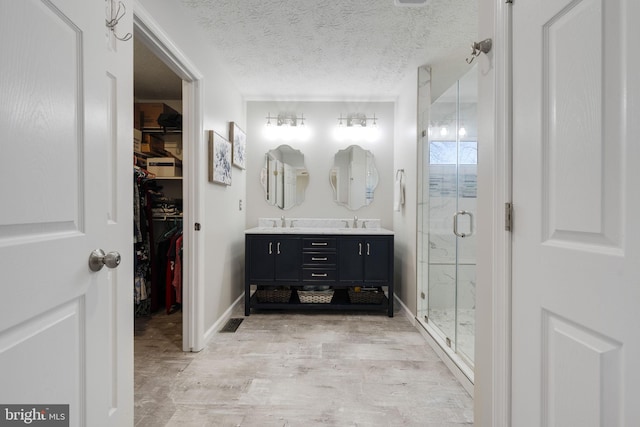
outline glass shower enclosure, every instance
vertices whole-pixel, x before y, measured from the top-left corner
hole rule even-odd
[[[419,205],[419,240],[418,320],[436,340],[467,377],[473,382],[475,323],[475,283],[476,255],[475,216],[477,201],[477,70],[473,67],[430,105],[427,116],[428,130],[423,134],[421,152],[421,199]]]

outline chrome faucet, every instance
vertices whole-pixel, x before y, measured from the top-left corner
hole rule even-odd
[[[286,224],[285,217],[283,214],[281,217],[281,227],[284,227],[282,228],[286,227]]]
[[[347,220],[343,220],[345,224],[345,228],[349,228],[349,221]]]
[[[353,228],[358,228],[358,218],[359,217],[355,216],[354,215]]]
[[[275,220],[271,221],[273,222],[273,227],[276,228],[277,226],[277,221]]]

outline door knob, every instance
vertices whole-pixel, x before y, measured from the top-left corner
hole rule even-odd
[[[107,254],[101,249],[96,249],[90,254],[89,261],[89,267],[91,271],[100,271],[105,265],[109,268],[117,268],[121,261],[121,257],[119,253],[115,251],[110,252]]]

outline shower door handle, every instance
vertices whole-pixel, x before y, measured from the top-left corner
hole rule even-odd
[[[462,210],[455,213],[453,217],[453,233],[457,236],[462,238],[470,236],[473,234],[473,217],[472,213],[464,210]],[[470,227],[469,233],[458,232],[458,217],[461,215],[469,215]]]

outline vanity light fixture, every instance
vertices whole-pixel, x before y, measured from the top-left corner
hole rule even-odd
[[[271,120],[275,120],[277,125],[277,126],[294,127],[298,126],[305,127],[305,118],[303,113],[298,118],[296,114],[285,113],[281,113],[276,116],[272,116],[268,112],[267,121],[266,126],[272,126]]]
[[[306,127],[304,114],[301,114],[299,118],[296,113],[280,113],[276,116],[271,116],[269,112],[268,114],[264,132],[266,137],[272,140],[278,138],[286,140],[296,139],[305,140],[309,138],[310,134],[309,129]],[[275,124],[271,122],[274,120]]]
[[[343,120],[346,120],[346,127],[367,127],[368,121],[372,121],[371,127],[377,127],[377,122],[378,118],[373,113],[373,117],[367,117],[366,114],[360,113],[350,113],[345,117],[341,114],[340,114],[338,126],[340,127],[344,126]]]
[[[373,117],[367,117],[367,115],[363,113],[350,113],[345,116],[341,113],[338,119],[338,124],[335,130],[334,135],[338,141],[349,140],[363,140],[372,141],[378,138],[378,119],[374,112]]]
[[[427,132],[429,136],[439,135],[440,137],[455,136],[456,131],[455,129],[455,125],[452,125],[450,121],[444,121],[442,122],[431,122],[428,128]],[[459,137],[463,137],[467,136],[467,130],[464,123],[460,121],[460,125],[457,129],[457,134]]]

